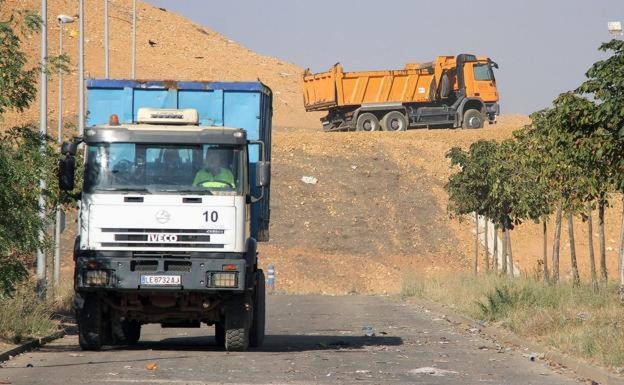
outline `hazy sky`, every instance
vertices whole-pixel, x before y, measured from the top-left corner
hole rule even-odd
[[[172,10],[215,30],[259,53],[276,57],[322,72],[340,60],[346,71],[354,70],[402,68],[406,62],[431,61],[436,55],[453,55],[463,52],[492,57],[501,67],[496,73],[503,113],[528,113],[548,105],[555,96],[564,91],[575,88],[584,78],[584,73],[593,62],[603,57],[597,50],[600,43],[609,40],[607,20],[624,20],[624,0],[532,0],[522,1],[470,0],[425,1],[409,0],[232,0],[227,1],[185,0],[146,0],[152,4]]]

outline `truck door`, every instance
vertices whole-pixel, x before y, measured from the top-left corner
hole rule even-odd
[[[486,61],[476,61],[474,62],[467,62],[464,66],[464,74],[466,89],[466,93],[468,97],[479,97],[485,102],[494,102],[498,101],[498,94],[496,86],[496,82],[494,76],[490,63]]]

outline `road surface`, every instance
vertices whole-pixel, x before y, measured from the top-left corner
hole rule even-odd
[[[269,296],[268,336],[264,347],[260,350],[237,353],[227,353],[214,347],[213,329],[205,326],[199,329],[162,329],[157,325],[145,326],[139,346],[109,349],[98,352],[82,352],[77,345],[77,336],[71,335],[45,346],[40,350],[19,356],[6,363],[0,371],[0,383],[62,385],[87,384],[184,384],[193,385],[234,384],[478,384],[574,384],[578,382],[552,370],[542,361],[533,362],[523,354],[503,347],[472,332],[451,324],[437,314],[421,307],[385,297],[363,296],[277,296]],[[363,336],[370,325],[376,336]],[[148,370],[154,363],[156,370]]]

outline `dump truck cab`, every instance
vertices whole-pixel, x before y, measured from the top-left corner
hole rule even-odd
[[[111,114],[109,123],[87,127],[83,136],[63,144],[59,172],[61,190],[69,191],[73,189],[78,144],[84,157],[82,190],[80,194],[79,232],[74,249],[75,270],[74,283],[80,346],[92,351],[104,345],[134,344],[139,340],[141,325],[155,322],[165,327],[199,327],[202,323],[215,326],[215,342],[229,350],[245,350],[248,346],[257,347],[263,343],[265,319],[265,280],[263,271],[258,267],[257,240],[253,230],[253,208],[268,198],[270,171],[265,141],[250,140],[245,129],[223,126],[201,125],[198,111],[192,108],[172,109],[138,108],[132,122],[120,123],[117,114]],[[260,157],[252,162],[253,155]]]

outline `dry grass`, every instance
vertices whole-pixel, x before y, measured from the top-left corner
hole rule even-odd
[[[588,287],[575,288],[570,285],[549,286],[528,278],[510,279],[493,275],[475,277],[469,274],[442,276],[421,278],[413,274],[405,279],[402,292],[404,296],[413,296],[428,299],[448,305],[465,314],[477,319],[488,321],[510,330],[519,335],[535,340],[565,353],[583,358],[595,364],[615,369],[624,366],[624,344],[620,343],[624,338],[624,306],[620,303],[615,286],[595,292]]]
[[[60,329],[60,325],[63,315],[71,311],[72,292],[70,287],[63,286],[58,289],[49,289],[45,300],[39,299],[32,284],[28,283],[18,286],[12,297],[0,299],[0,340],[9,343],[19,343],[23,341],[48,335]]]

